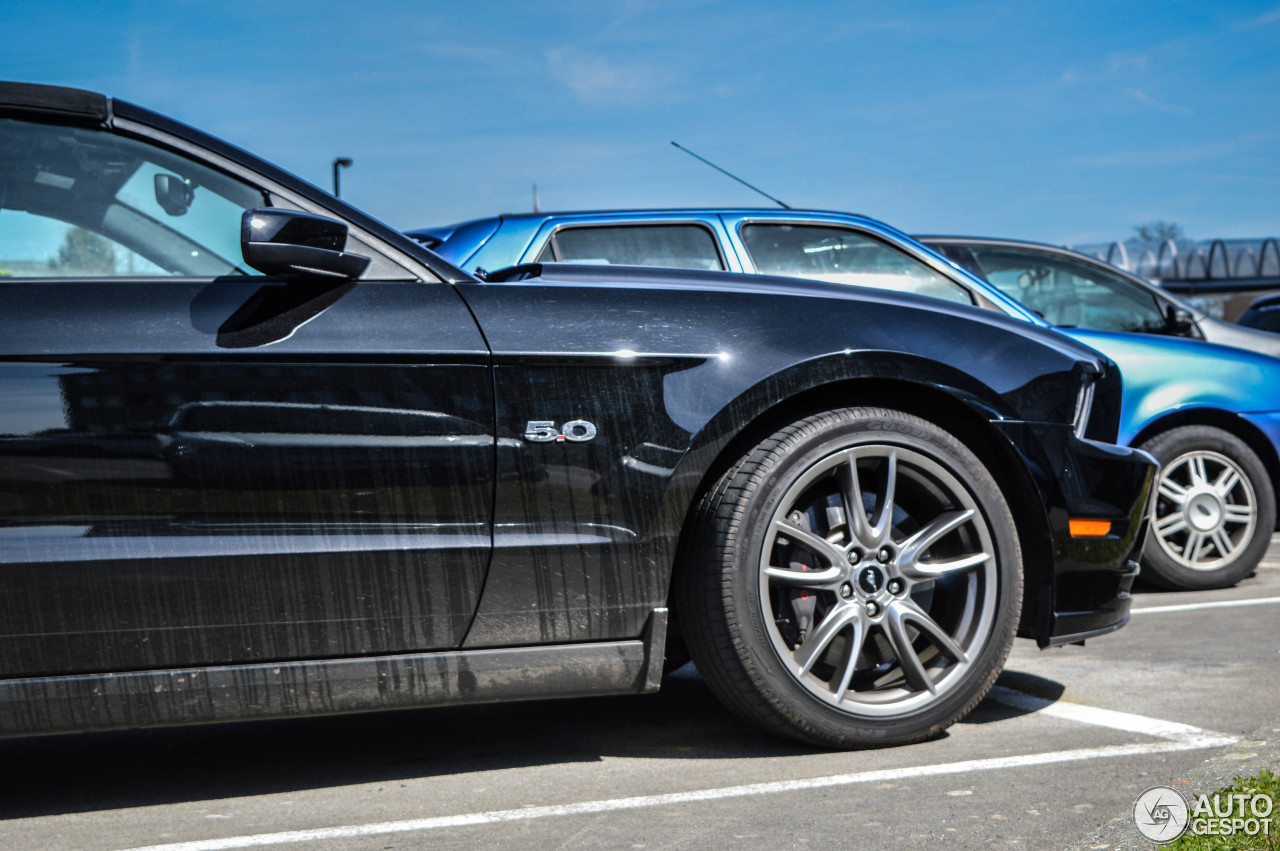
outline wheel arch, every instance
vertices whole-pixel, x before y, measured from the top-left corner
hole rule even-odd
[[[1040,493],[1024,461],[1007,438],[991,425],[975,408],[935,384],[881,377],[861,377],[840,380],[808,388],[771,404],[743,425],[717,452],[698,483],[681,526],[676,562],[670,581],[673,588],[677,572],[690,568],[689,547],[695,530],[701,498],[750,448],[780,429],[807,416],[840,407],[890,407],[919,417],[953,434],[980,459],[1004,495],[1015,522],[1023,561],[1024,589],[1018,636],[1036,637],[1038,620],[1052,612],[1053,564],[1052,538]],[[671,633],[678,635],[679,614],[672,598],[669,605],[673,614]]]
[[[1159,435],[1183,426],[1207,426],[1217,428],[1242,440],[1259,458],[1265,467],[1275,489],[1280,491],[1277,485],[1280,481],[1280,458],[1275,447],[1262,431],[1242,417],[1232,412],[1214,408],[1194,408],[1171,412],[1145,424],[1129,442],[1131,446],[1139,447]],[[1275,527],[1280,531],[1280,513]]]

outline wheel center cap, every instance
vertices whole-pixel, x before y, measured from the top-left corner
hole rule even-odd
[[[876,595],[884,588],[886,577],[884,570],[877,566],[866,566],[857,575],[857,583],[860,590],[867,595]]]
[[[1198,532],[1204,533],[1213,531],[1221,525],[1223,517],[1223,508],[1219,499],[1214,495],[1207,493],[1202,493],[1192,497],[1186,504],[1185,515],[1189,524]]]

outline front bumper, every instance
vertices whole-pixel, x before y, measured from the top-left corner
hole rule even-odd
[[[1050,546],[1037,554],[1050,564],[1028,564],[1020,634],[1035,638],[1041,647],[1076,642],[1119,629],[1127,622],[1131,603],[1130,589],[1138,573],[1137,559],[1145,536],[1150,489],[1159,464],[1142,450],[1079,439],[1070,426],[1007,421],[996,423],[1026,462],[1041,498]],[[1075,537],[1069,528],[1072,517],[1111,521],[1110,533],[1102,537]]]
[[[1090,582],[1094,583],[1094,607],[1067,611],[1054,610],[1048,639],[1040,642],[1042,647],[1076,643],[1118,630],[1129,621],[1132,597],[1131,588],[1141,569],[1137,561],[1127,561],[1122,570],[1117,570],[1104,575],[1096,575],[1089,580],[1081,581],[1077,580],[1074,584],[1084,585]]]

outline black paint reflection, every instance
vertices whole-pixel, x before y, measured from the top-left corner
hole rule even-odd
[[[657,566],[667,563],[678,526],[664,513],[672,488],[671,476],[693,436],[670,417],[669,409],[688,405],[673,396],[671,376],[719,367],[704,357],[649,357],[641,355],[621,361],[613,357],[503,357],[495,367],[499,440],[522,433],[531,412],[557,424],[580,419],[594,423],[598,432],[591,441],[527,443],[523,455],[499,455],[493,554],[486,591],[476,623],[467,636],[467,647],[587,640],[638,635],[654,607],[665,604],[667,573]]]
[[[63,364],[8,363],[0,373],[5,389],[22,387],[29,400],[22,418],[0,411],[0,568],[6,593],[0,603],[0,639],[6,647],[0,674],[15,675],[80,669],[94,670],[390,652],[457,646],[479,599],[489,546],[495,442],[490,426],[492,387],[483,366],[138,359]],[[519,441],[503,440],[497,451],[519,452]]]

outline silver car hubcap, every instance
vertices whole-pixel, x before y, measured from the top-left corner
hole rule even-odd
[[[842,450],[819,461],[787,490],[772,518],[761,555],[760,594],[767,603],[768,630],[774,650],[793,677],[812,695],[842,710],[861,716],[893,716],[915,711],[937,700],[964,680],[993,630],[998,586],[998,560],[987,521],[971,492],[947,469],[928,455],[896,445],[865,445]]]
[[[1164,553],[1178,564],[1194,570],[1209,571],[1224,567],[1236,559],[1248,545],[1255,531],[1257,513],[1255,492],[1246,474],[1233,460],[1222,454],[1206,450],[1196,450],[1177,457],[1161,471],[1156,491],[1153,524],[1155,535]]]

